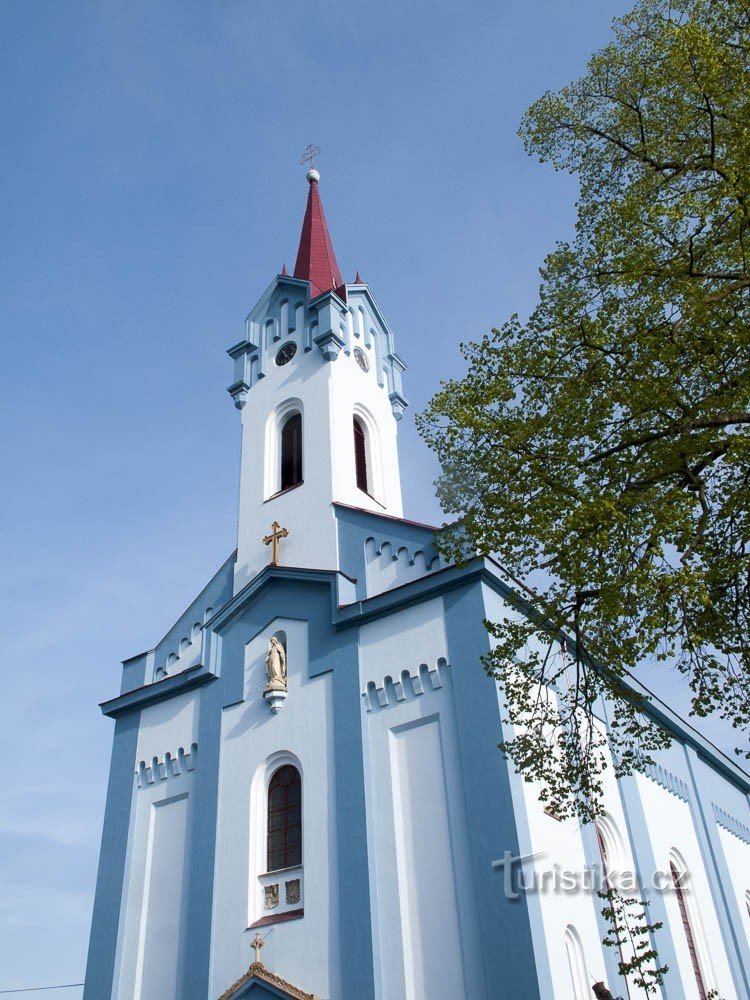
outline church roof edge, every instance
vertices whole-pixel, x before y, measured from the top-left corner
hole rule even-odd
[[[332,621],[337,630],[351,628],[392,613],[399,609],[463,587],[485,582],[505,598],[518,603],[519,595],[506,580],[503,568],[493,558],[477,556],[461,566],[451,565],[371,597],[339,605],[337,598],[337,576],[353,583],[351,577],[339,570],[315,570],[297,567],[266,567],[209,619],[203,627],[223,628],[255,594],[276,577],[330,584]],[[644,700],[644,711],[671,732],[675,737],[691,747],[705,761],[746,792],[750,792],[750,775],[631,674],[626,681]],[[119,695],[100,705],[103,714],[114,717],[215,680],[217,676],[201,663],[192,668]],[[337,503],[336,507],[369,517],[398,523],[404,520]],[[432,529],[414,522],[405,522],[423,530]],[[520,598],[521,603],[532,608],[528,598]]]
[[[413,527],[424,529],[433,532],[439,532],[443,530],[441,527],[430,524],[367,509],[347,504],[337,501],[333,501],[334,508],[356,512],[369,516],[395,522]]]
[[[162,643],[167,640],[173,628],[183,617],[189,613],[191,609],[200,599],[205,592],[220,575],[227,570],[229,566],[233,566],[237,556],[237,548],[235,547],[230,554],[222,563],[217,570],[209,579],[205,585],[200,589],[191,602],[185,607],[183,611],[153,647],[142,651],[125,658],[121,661],[121,665],[125,665],[131,662],[139,659],[157,650]]]
[[[391,613],[401,607],[420,602],[434,596],[478,582],[488,584],[505,598],[518,602],[518,595],[506,581],[504,569],[493,558],[478,556],[459,566],[451,565],[371,597],[356,601],[338,609],[336,623],[339,628],[356,626]],[[666,728],[678,739],[691,746],[705,761],[746,792],[750,792],[750,775],[631,674],[627,674],[626,683],[644,698],[643,710]],[[531,608],[528,598],[521,598],[521,603]]]

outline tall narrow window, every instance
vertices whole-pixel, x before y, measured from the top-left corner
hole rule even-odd
[[[271,872],[300,865],[302,858],[302,849],[301,778],[298,770],[292,765],[283,765],[272,776],[268,790],[267,871]]]
[[[604,881],[608,889],[617,890],[611,879],[613,868],[603,830],[599,823],[595,821],[595,828],[599,850],[601,858]],[[619,960],[621,964],[625,964],[625,956],[622,948],[622,944],[618,942],[618,950]],[[626,976],[622,976],[625,985],[626,993],[629,999],[630,995],[629,983]],[[621,930],[615,918],[615,930],[619,939],[622,935]]]
[[[582,946],[578,934],[572,925],[567,926],[564,937],[572,983],[574,1000],[589,1000],[591,993]]]
[[[359,420],[355,417],[353,421],[354,445],[356,476],[356,480],[357,488],[369,494],[365,432]]]
[[[685,872],[680,873],[674,862],[670,861],[670,868],[672,880],[675,890],[692,965],[700,1000],[706,1000],[707,992],[699,963],[693,930],[690,921],[682,886],[682,881],[684,880]]]
[[[302,483],[302,418],[300,413],[294,413],[284,423],[281,432],[281,490],[285,490]]]

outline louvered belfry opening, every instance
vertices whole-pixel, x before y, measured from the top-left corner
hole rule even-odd
[[[302,455],[302,418],[300,413],[295,413],[288,418],[282,427],[281,438],[281,490],[286,490],[303,482]]]
[[[267,871],[271,872],[300,865],[302,858],[301,778],[299,772],[293,765],[284,765],[275,772],[269,785],[268,798]]]

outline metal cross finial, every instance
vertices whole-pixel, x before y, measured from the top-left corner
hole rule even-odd
[[[254,960],[255,963],[260,963],[260,951],[266,942],[264,940],[257,931],[255,937],[251,943],[251,947],[253,948],[255,953]]]
[[[263,544],[273,546],[272,553],[272,557],[270,565],[275,566],[279,566],[279,539],[288,537],[289,533],[288,528],[281,528],[279,521],[273,521],[272,526],[271,533],[263,538]]]
[[[315,157],[319,156],[321,152],[320,147],[309,143],[299,163],[303,165],[309,163],[311,169],[314,169],[314,163]]]

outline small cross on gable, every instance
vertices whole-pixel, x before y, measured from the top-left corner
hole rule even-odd
[[[264,940],[257,931],[255,937],[251,943],[251,946],[254,950],[254,963],[260,963],[260,951],[265,944]]]

